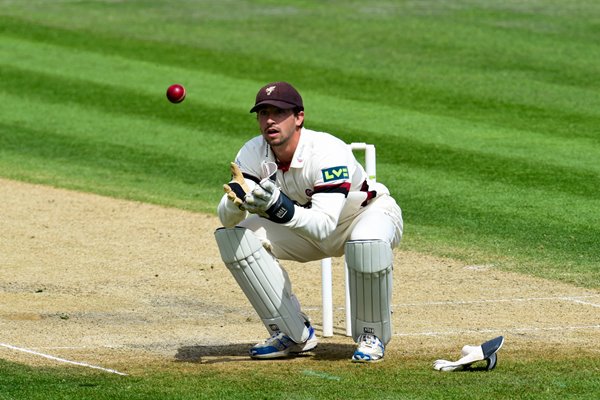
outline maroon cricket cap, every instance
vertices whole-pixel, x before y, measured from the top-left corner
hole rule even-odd
[[[304,110],[302,98],[296,89],[290,84],[286,82],[274,82],[266,85],[259,90],[256,96],[255,106],[249,112],[255,112],[263,106],[270,105],[283,109],[299,108],[302,112]]]

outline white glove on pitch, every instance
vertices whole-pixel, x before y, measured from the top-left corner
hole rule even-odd
[[[467,367],[476,361],[479,361],[484,359],[482,350],[481,346],[475,346],[465,345],[461,351],[461,358],[455,362],[444,360],[436,360],[434,363],[434,369],[442,371],[452,371],[460,369],[463,369],[463,367]]]
[[[497,357],[496,353],[502,346],[504,342],[504,338],[500,336],[478,346],[466,345],[461,349],[461,357],[458,361],[437,360],[433,363],[433,367],[435,370],[447,372],[467,369],[475,362],[485,360],[487,361],[487,370],[491,370],[495,368],[497,361]]]

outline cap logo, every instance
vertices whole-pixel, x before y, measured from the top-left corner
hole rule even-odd
[[[275,90],[276,86],[270,86],[265,89],[265,91],[268,96],[272,94],[271,93]]]

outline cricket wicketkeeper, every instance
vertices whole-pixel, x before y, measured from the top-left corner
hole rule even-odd
[[[261,134],[245,143],[231,164],[232,180],[224,185],[225,193],[218,206],[218,215],[224,227],[216,230],[215,235],[222,258],[272,336],[251,348],[250,356],[254,358],[278,358],[309,351],[315,348],[318,342],[315,332],[292,290],[290,279],[278,260],[310,261],[345,255],[348,266],[353,338],[358,345],[351,359],[356,362],[374,362],[383,359],[385,346],[391,340],[392,250],[401,240],[403,228],[401,210],[385,186],[369,178],[347,144],[330,134],[305,128],[303,100],[294,87],[287,82],[275,82],[262,87],[250,112],[256,114]]]

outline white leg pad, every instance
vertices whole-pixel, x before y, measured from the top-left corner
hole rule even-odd
[[[361,334],[375,334],[385,345],[391,340],[391,308],[390,308],[392,292],[393,253],[389,244],[380,240],[357,240],[347,242],[345,246],[345,254],[349,275],[349,292],[351,300],[352,334],[355,342]]]
[[[286,334],[297,343],[301,343],[307,340],[310,335],[304,319],[301,315],[296,300],[286,288],[285,272],[271,254],[270,255],[253,232],[245,228],[237,227],[234,228],[220,228],[215,231],[215,236],[223,261],[234,277],[267,328],[272,334],[280,331]]]

